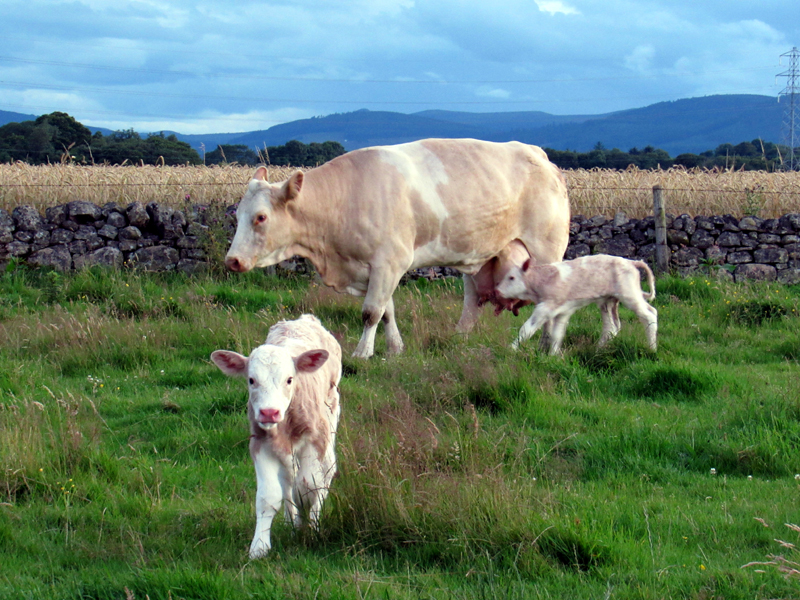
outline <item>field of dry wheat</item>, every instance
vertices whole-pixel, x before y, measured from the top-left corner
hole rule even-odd
[[[565,171],[573,214],[612,216],[617,211],[623,211],[630,217],[640,218],[652,213],[652,188],[657,185],[663,186],[668,212],[675,214],[706,215],[732,214],[738,216],[753,214],[766,218],[800,211],[800,173],[768,173],[764,172],[687,170],[682,168],[648,171],[633,168],[626,171],[596,169]],[[34,166],[18,163],[0,165],[0,207],[9,211],[19,205],[31,205],[40,210],[75,200],[87,200],[99,205],[111,202],[124,206],[137,200],[145,204],[153,201],[180,208],[187,200],[194,204],[237,203],[254,168],[234,165],[206,167],[176,166],[87,166],[65,165]],[[270,181],[282,181],[295,169],[284,167],[270,167]]]

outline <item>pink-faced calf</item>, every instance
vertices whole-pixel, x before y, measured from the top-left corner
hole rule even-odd
[[[313,315],[304,315],[293,321],[282,321],[271,327],[265,344],[258,347],[247,357],[232,351],[218,350],[211,354],[211,360],[227,375],[246,378],[249,392],[248,413],[250,424],[250,452],[255,468],[257,480],[255,533],[250,548],[250,558],[259,558],[271,549],[270,532],[272,521],[282,502],[287,520],[298,526],[306,524],[317,527],[320,511],[336,470],[335,438],[340,412],[338,385],[341,377],[341,348],[335,339]]]
[[[533,314],[523,325],[517,338],[512,347],[516,349],[520,343],[530,338],[541,327],[547,323],[552,323],[550,353],[555,354],[559,352],[569,319],[574,312],[591,303],[597,304],[601,311],[603,326],[599,344],[603,346],[620,331],[618,308],[620,302],[637,314],[644,327],[650,348],[656,351],[657,321],[657,310],[645,301],[655,298],[655,286],[653,273],[646,263],[608,255],[591,255],[548,265],[536,265],[527,260],[521,267],[511,266],[498,287],[498,294],[503,298],[525,300],[536,304]],[[646,274],[650,292],[642,292],[640,270]]]
[[[556,262],[562,258],[569,239],[569,207],[565,180],[541,148],[516,142],[496,143],[467,139],[430,139],[393,146],[366,148],[347,153],[305,173],[297,172],[282,184],[268,184],[266,168],[258,168],[237,210],[237,229],[225,261],[228,269],[241,272],[272,265],[296,255],[310,259],[324,283],[338,291],[364,297],[362,312],[364,330],[353,355],[364,359],[373,355],[375,334],[379,322],[384,321],[388,353],[402,352],[403,342],[396,323],[392,295],[404,273],[410,269],[437,266],[451,266],[464,273],[464,307],[457,329],[468,333],[478,320],[481,297],[490,300],[474,278],[486,264],[517,242],[537,264]]]

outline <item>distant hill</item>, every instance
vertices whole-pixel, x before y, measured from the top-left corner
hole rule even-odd
[[[756,95],[717,95],[659,103],[641,108],[598,115],[554,115],[538,111],[489,113],[477,113],[437,110],[429,110],[411,114],[382,111],[361,110],[284,123],[265,130],[242,133],[217,133],[190,135],[170,131],[197,150],[211,152],[220,144],[243,144],[252,149],[281,145],[293,139],[304,143],[338,141],[348,150],[369,146],[402,143],[430,137],[458,138],[467,137],[497,141],[517,140],[558,150],[590,151],[599,141],[607,148],[631,149],[651,146],[665,150],[673,157],[686,152],[696,153],[711,150],[724,143],[737,143],[760,138],[765,141],[781,142],[781,127],[784,105],[778,103],[775,97]],[[14,121],[35,120],[36,116],[0,110],[0,125]],[[110,130],[87,125],[88,129],[110,135]]]
[[[374,145],[394,144],[430,137],[471,137],[496,141],[517,140],[559,150],[589,151],[600,141],[605,147],[626,150],[636,147],[654,146],[665,150],[674,156],[686,152],[696,153],[715,148],[722,143],[736,143],[760,138],[766,141],[780,142],[783,106],[774,97],[755,95],[717,95],[654,104],[646,107],[598,115],[553,115],[542,112],[474,113],[434,110],[411,114],[363,110],[284,123],[265,130],[239,134],[176,135],[197,149],[202,141],[208,152],[221,143],[246,145],[252,148],[284,144],[293,138],[305,143],[330,141],[339,141],[349,150]]]
[[[7,111],[0,110],[0,126],[15,122],[31,121],[35,120],[39,116],[26,114]]]

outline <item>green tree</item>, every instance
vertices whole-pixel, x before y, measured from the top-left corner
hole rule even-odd
[[[218,146],[212,151],[205,154],[205,162],[209,165],[225,163],[236,163],[242,165],[257,165],[260,161],[257,153],[243,144],[228,145],[224,144]]]

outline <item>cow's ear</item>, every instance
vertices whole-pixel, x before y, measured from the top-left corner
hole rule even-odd
[[[529,269],[531,265],[531,258],[527,258],[524,262],[522,266],[522,271],[526,273]]]
[[[252,179],[263,181],[268,181],[268,172],[266,166],[260,166],[256,171]]]
[[[318,349],[305,352],[294,359],[295,365],[298,372],[312,373],[318,369],[327,361],[329,354],[325,349]]]
[[[242,355],[232,351],[222,350],[217,350],[211,353],[211,361],[225,374],[231,376],[244,376],[247,371],[248,358]]]
[[[282,188],[280,199],[284,202],[290,202],[298,197],[302,188],[304,180],[304,175],[302,171],[296,171],[285,183]]]

